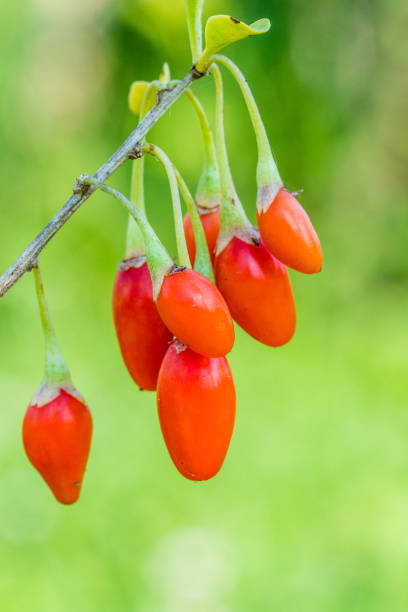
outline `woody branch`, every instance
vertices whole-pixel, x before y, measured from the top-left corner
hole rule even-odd
[[[138,149],[139,144],[149,131],[192,83],[203,75],[193,69],[174,87],[161,93],[157,103],[114,153],[91,177],[98,183],[103,183],[126,161],[133,158],[139,154]],[[65,203],[41,232],[37,235],[16,260],[0,278],[0,298],[27,272],[34,266],[40,253],[48,243],[88,198],[96,191],[97,187],[91,185],[84,188],[78,188]]]

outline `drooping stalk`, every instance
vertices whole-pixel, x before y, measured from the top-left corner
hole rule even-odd
[[[84,185],[93,185],[112,196],[122,204],[133,218],[137,224],[143,237],[146,249],[146,258],[152,280],[153,290],[153,297],[156,299],[160,291],[164,276],[169,272],[173,265],[173,262],[154,230],[148,221],[144,213],[134,206],[135,205],[119,191],[92,178],[88,178],[82,181]]]
[[[202,52],[202,13],[204,2],[204,0],[185,0],[186,19],[187,23],[193,65],[196,63]]]
[[[143,157],[133,161],[130,195],[131,200],[137,208],[144,212],[145,211],[144,196],[144,160]],[[126,260],[140,256],[145,255],[145,248],[143,238],[138,226],[130,214],[128,220],[125,257]]]
[[[203,139],[204,149],[204,162],[203,169],[198,184],[196,195],[196,202],[199,207],[205,209],[210,209],[214,208],[220,204],[220,181],[219,172],[214,140],[210,125],[204,109],[199,100],[191,90],[187,90],[186,93],[192,104],[199,121]]]
[[[185,238],[184,232],[182,211],[179,192],[176,178],[172,163],[164,151],[155,145],[147,143],[143,148],[143,152],[151,155],[158,159],[164,167],[167,175],[170,187],[172,200],[176,239],[178,257],[179,261],[179,265],[189,268],[191,267]]]
[[[130,195],[130,199],[135,206],[145,214],[144,185],[144,156],[133,160],[132,169]],[[145,247],[143,237],[137,224],[131,215],[129,215],[127,233],[125,259],[131,259],[145,254]],[[157,82],[151,82],[147,88],[143,100],[140,113],[139,122],[143,120],[150,108],[153,96],[157,93]]]
[[[205,234],[203,226],[201,222],[199,214],[190,191],[183,178],[177,168],[173,165],[179,187],[190,216],[193,228],[196,247],[196,254],[195,258],[194,269],[204,275],[214,283],[214,274]]]
[[[224,106],[223,85],[220,71],[215,64],[211,66],[211,71],[214,77],[216,86],[216,148],[220,173],[221,187],[221,206],[220,215],[221,227],[216,250],[217,254],[221,252],[232,238],[234,236],[238,236],[248,242],[252,242],[254,235],[254,229],[247,218],[235,188],[230,168],[226,146],[224,127]]]
[[[258,152],[257,175],[257,183],[258,189],[257,204],[258,208],[262,210],[268,207],[275,197],[279,189],[283,187],[283,183],[273,156],[268,137],[257,104],[250,88],[243,74],[236,65],[228,58],[222,55],[213,55],[212,60],[224,65],[232,74],[240,87],[249,112],[256,138]]]
[[[34,279],[37,297],[44,336],[45,344],[45,360],[44,383],[48,385],[56,385],[71,384],[71,382],[69,370],[60,350],[47,305],[40,270],[37,263],[33,268]]]

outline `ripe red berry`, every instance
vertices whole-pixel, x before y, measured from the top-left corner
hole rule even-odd
[[[257,212],[258,226],[263,240],[268,249],[284,264],[294,269],[307,274],[316,273],[322,269],[322,252],[319,239],[307,214],[295,197],[288,191],[281,188],[266,212]]]
[[[176,467],[182,475],[191,480],[206,480],[214,476],[221,468],[229,446],[235,419],[235,390],[231,372],[226,358],[209,358],[198,354],[176,341],[169,348],[164,359],[159,373],[157,401],[159,418],[164,439],[169,453]]]
[[[92,435],[92,419],[89,409],[81,400],[60,388],[56,390],[58,396],[43,405],[33,404],[29,405],[24,419],[22,433],[24,447],[29,460],[48,485],[59,502],[63,504],[71,504],[77,501],[80,494],[89,453]]]
[[[147,390],[155,390],[157,385],[157,378],[161,363],[173,336],[162,321],[153,300],[151,277],[144,256],[139,258],[122,262],[119,267],[115,282],[112,302],[114,323],[122,357],[131,377],[140,388]]]
[[[214,265],[215,252],[214,252],[220,228],[220,209],[218,207],[209,211],[200,213],[200,218],[203,226],[212,263]],[[191,264],[193,267],[195,262],[196,249],[195,238],[190,215],[188,212],[184,218],[184,231]]]
[[[234,329],[232,319],[226,303],[218,289],[205,277],[192,269],[175,267],[164,278],[156,303],[160,315],[168,329],[183,343],[198,353],[211,357],[222,357],[230,351],[234,342]]]
[[[272,255],[262,242],[258,246],[254,244],[248,244],[235,236],[216,258],[215,270],[216,282],[227,303],[233,318],[247,333],[264,344],[271,346],[279,346],[288,342],[294,334],[296,323],[296,311],[290,281],[285,266]]]

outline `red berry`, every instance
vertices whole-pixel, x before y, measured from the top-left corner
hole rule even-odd
[[[218,206],[216,209],[204,213],[200,213],[200,218],[203,226],[212,263],[214,265],[215,252],[214,252],[220,228],[220,210]],[[196,249],[194,233],[189,212],[184,216],[184,229],[191,265],[194,266],[195,261]]]
[[[64,390],[60,389],[56,398],[41,406],[29,404],[24,420],[22,432],[24,447],[29,460],[41,475],[52,491],[58,501],[64,504],[71,504],[77,501],[80,494],[89,453],[92,435],[92,418],[89,410],[84,403]]]
[[[230,368],[225,357],[211,358],[199,355],[176,341],[169,348],[163,361],[159,375],[157,401],[159,418],[164,439],[170,455],[176,467],[182,475],[191,480],[206,480],[214,476],[221,468],[229,446],[235,419],[235,390]]]
[[[120,265],[115,282],[112,301],[114,322],[117,336],[122,356],[130,375],[139,387],[146,390],[155,390],[157,385],[157,379],[161,363],[173,336],[162,322],[153,299],[151,278],[144,256],[139,262],[125,261]]]
[[[307,214],[295,197],[288,191],[282,188],[265,212],[257,213],[258,226],[263,240],[268,249],[284,264],[294,269],[307,274],[320,272],[322,265],[322,252],[319,239]]]
[[[296,311],[290,281],[285,266],[275,258],[261,242],[259,246],[246,243],[235,236],[216,258],[215,271],[217,284],[227,303],[233,318],[247,333],[264,344],[271,346],[279,346],[288,342],[294,334],[296,323]]]
[[[216,287],[205,277],[196,271],[185,268],[174,268],[164,279],[156,304],[160,315],[166,325],[181,342],[202,355],[213,357],[222,357],[230,351],[234,342],[234,328],[230,313],[223,297]]]

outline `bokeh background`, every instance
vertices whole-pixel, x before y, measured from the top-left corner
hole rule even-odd
[[[59,507],[24,455],[19,432],[26,405],[42,378],[43,345],[32,280],[29,274],[0,301],[0,607],[5,612],[134,612],[269,612],[406,612],[408,606],[408,404],[407,300],[408,294],[407,115],[408,4],[402,0],[312,0],[208,0],[206,13],[229,13],[248,22],[267,15],[272,20],[270,34],[237,43],[228,53],[244,70],[259,102],[283,178],[290,189],[305,189],[301,199],[320,234],[325,256],[324,272],[313,277],[291,274],[298,307],[298,331],[287,347],[270,350],[240,332],[230,358],[238,394],[237,421],[230,451],[221,473],[213,481],[196,484],[183,479],[171,464],[159,430],[154,395],[137,391],[122,365],[112,326],[110,304],[113,279],[123,253],[126,214],[103,193],[92,197],[53,240],[41,257],[48,297],[58,335],[76,384],[92,408],[95,426],[93,448],[80,502],[72,508]],[[132,79],[155,79],[165,59],[176,77],[184,76],[190,63],[182,0],[17,0],[0,2],[0,267],[2,273],[64,202],[78,173],[96,170],[136,124],[127,109],[127,90]],[[233,80],[226,74],[226,126],[232,165],[240,196],[254,218],[256,148],[246,110]],[[149,135],[169,153],[194,189],[202,158],[198,125],[187,101],[179,101]],[[162,168],[148,160],[146,181],[148,214],[171,252],[175,252],[169,192]],[[193,86],[213,118],[213,83],[205,79]],[[110,182],[127,193],[131,166],[123,167]]]

